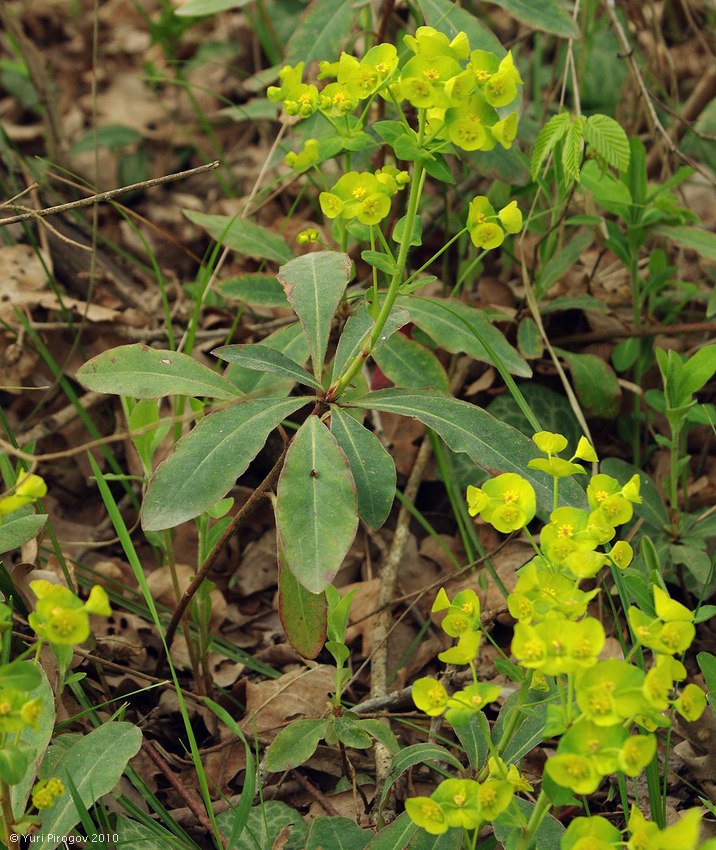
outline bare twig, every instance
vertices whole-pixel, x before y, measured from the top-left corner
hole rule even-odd
[[[128,185],[92,195],[88,197],[43,209],[29,211],[13,216],[5,218],[0,218],[0,226],[6,226],[10,224],[53,215],[74,209],[87,207],[112,200],[125,193],[153,187],[186,178],[197,174],[215,169],[221,164],[218,160],[195,168]]]

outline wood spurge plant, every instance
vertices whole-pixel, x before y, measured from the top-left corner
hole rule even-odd
[[[716,850],[714,769],[716,535],[714,213],[705,199],[715,184],[713,13],[702,0],[538,0],[387,0],[115,0],[110,4],[57,0],[40,14],[35,3],[0,3],[0,184],[0,325],[0,850],[62,846],[245,850]]]

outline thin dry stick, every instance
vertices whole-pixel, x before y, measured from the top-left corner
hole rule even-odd
[[[321,805],[327,815],[334,816],[339,816],[339,812],[327,797],[301,773],[297,769],[293,769],[289,772],[295,780],[309,795]]]
[[[168,651],[172,644],[177,629],[187,608],[201,584],[208,576],[216,561],[228,542],[239,529],[253,513],[263,499],[268,497],[270,492],[277,480],[285,459],[286,451],[285,449],[272,469],[246,502],[237,512],[219,540],[209,554],[194,578],[186,589],[173,614],[165,635],[165,642]],[[155,674],[159,675],[164,663],[163,658],[159,658]]]
[[[17,215],[5,218],[0,218],[0,226],[6,226],[10,224],[53,215],[73,209],[88,207],[100,203],[110,201],[122,194],[137,190],[145,189],[186,178],[197,174],[215,169],[221,164],[218,160],[195,168],[132,184],[92,195],[88,197],[39,210],[28,211]]]
[[[644,102],[650,122],[655,131],[660,135],[668,151],[677,156],[684,162],[694,169],[712,184],[716,186],[716,180],[696,162],[681,151],[661,122],[657,114],[635,57],[633,48],[616,13],[616,0],[601,0],[603,5],[609,17],[622,52],[619,56],[628,60],[632,73]]]
[[[172,787],[184,801],[208,835],[213,834],[213,828],[202,805],[176,776],[169,765],[148,740],[144,738],[141,745],[143,750],[159,769]],[[228,843],[222,834],[220,836],[223,847],[227,847]]]

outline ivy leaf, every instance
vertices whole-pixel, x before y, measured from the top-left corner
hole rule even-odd
[[[618,122],[608,116],[601,114],[595,114],[587,118],[582,124],[582,130],[585,141],[602,157],[613,167],[620,171],[624,171],[629,167],[630,157],[630,151],[629,142],[626,134]]]

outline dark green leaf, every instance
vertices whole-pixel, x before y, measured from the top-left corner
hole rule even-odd
[[[174,13],[178,16],[195,17],[217,14],[226,10],[231,9],[238,8],[248,4],[251,0],[188,0],[188,2],[178,7]]]
[[[396,302],[408,312],[412,321],[428,334],[442,347],[452,353],[468,353],[474,358],[483,362],[491,363],[492,359],[470,328],[486,341],[510,373],[523,377],[531,377],[531,369],[515,349],[508,343],[503,335],[487,321],[482,311],[468,306],[456,301],[445,302],[437,298],[407,297],[400,296]]]
[[[131,396],[140,399],[150,399],[170,395],[181,395],[197,397],[207,396],[224,400],[234,400],[241,394],[229,381],[188,355],[174,351],[154,349],[142,344],[130,344],[110,349],[91,359],[77,370],[76,377],[82,385],[93,391]]]
[[[365,250],[360,254],[363,260],[370,265],[391,276],[397,272],[397,266],[392,258],[387,254],[370,250]]]
[[[337,406],[331,408],[331,430],[338,444],[347,457],[357,490],[358,510],[362,519],[373,528],[379,528],[387,518],[394,500],[396,477],[395,465],[392,458],[374,434]]]
[[[305,658],[315,658],[320,652],[326,639],[327,619],[327,606],[325,593],[314,594],[305,589],[296,579],[291,571],[286,567],[280,550],[278,556],[278,607],[281,623],[291,646]]]
[[[0,553],[8,552],[14,549],[18,549],[39,534],[47,519],[47,514],[26,513],[18,511],[4,517],[0,529]],[[29,506],[26,510],[32,510]]]
[[[519,324],[517,330],[517,345],[520,352],[525,359],[537,359],[542,356],[544,349],[544,343],[535,320],[528,316],[522,319]]]
[[[396,386],[409,387],[434,387],[445,391],[449,390],[449,380],[443,366],[434,354],[422,345],[400,333],[395,333],[386,341],[382,347],[373,353],[373,358],[382,371]]]
[[[279,263],[287,263],[293,256],[293,252],[284,239],[266,228],[260,226],[249,220],[235,216],[213,215],[185,209],[183,213],[188,219],[205,229],[213,239],[223,245],[244,255],[261,259],[267,259]]]
[[[307,829],[300,812],[280,801],[263,801],[263,802],[249,811],[246,827],[235,844],[229,846],[231,850],[271,850],[281,834],[285,835],[284,830],[288,830],[288,841],[281,845],[281,850],[304,850],[305,846]],[[235,822],[238,814],[235,808],[219,814],[216,819],[220,829],[227,836],[231,834],[235,828]],[[138,850],[142,850],[142,846],[138,845]]]
[[[227,345],[213,350],[212,354],[226,361],[244,368],[264,372],[269,372],[305,385],[322,392],[322,386],[311,375],[288,356],[265,345],[259,344],[244,344],[242,345]]]
[[[348,318],[338,343],[333,365],[332,382],[336,381],[339,375],[353,358],[359,354],[361,347],[366,341],[373,326],[373,322],[365,307],[361,305],[352,316]],[[404,309],[394,309],[389,316],[374,351],[388,339],[397,330],[409,322],[411,318]]]
[[[704,676],[705,682],[709,692],[716,695],[716,656],[709,652],[702,651],[698,653],[696,657],[698,665]]]
[[[398,818],[383,829],[367,844],[365,850],[406,850],[410,845],[411,839],[415,836],[418,831],[418,827],[411,821],[407,812],[403,812]]]
[[[561,0],[517,0],[489,0],[494,4],[500,6],[516,18],[526,24],[531,28],[544,31],[568,39],[578,39],[581,35],[578,27]]]
[[[66,789],[63,795],[55,799],[54,807],[40,811],[41,827],[37,839],[38,843],[48,850],[53,850],[81,819],[69,790],[69,781],[74,782],[80,798],[85,807],[89,808],[101,797],[111,791],[117,784],[129,761],[140,749],[142,737],[141,730],[130,722],[110,721],[82,736],[66,750],[52,771],[64,784]]]
[[[448,35],[449,39],[453,39],[460,31],[464,31],[468,37],[472,48],[486,50],[496,53],[500,57],[505,56],[505,49],[493,32],[480,20],[468,11],[455,4],[452,0],[420,0],[419,5],[424,17],[425,23]]]
[[[514,428],[493,418],[483,409],[434,390],[420,390],[390,389],[371,393],[351,401],[350,406],[387,411],[415,418],[436,431],[454,452],[465,452],[479,466],[490,471],[517,472],[530,481],[535,490],[539,506],[549,513],[552,508],[552,482],[545,474],[528,468],[528,461],[540,455],[534,443]],[[561,503],[576,506],[585,505],[585,494],[573,479],[564,479],[560,487]]]
[[[265,443],[268,435],[280,421],[306,404],[311,399],[305,398],[284,399],[253,399],[209,415],[202,419],[194,429],[177,443],[172,454],[158,467],[152,478],[143,503],[142,522],[145,531],[155,531],[173,527],[204,512],[225,496]]]
[[[382,720],[376,719],[359,719],[357,724],[379,742],[393,755],[397,753],[400,749],[400,745],[387,723]]]
[[[343,0],[313,0],[303,14],[286,47],[286,62],[293,65],[300,61],[308,63],[314,60],[320,60],[338,56],[351,35],[353,22],[357,11],[351,3],[347,3]]]
[[[566,397],[545,386],[532,383],[522,382],[520,388],[526,401],[544,429],[562,434],[567,437],[570,446],[575,447],[583,432]],[[487,407],[488,413],[495,418],[512,426],[529,437],[533,434],[534,430],[512,396],[505,394],[494,399]]]
[[[507,698],[501,710],[492,732],[492,738],[496,745],[500,742],[503,731],[509,722],[513,711],[519,711],[521,719],[501,754],[504,761],[508,764],[515,763],[540,743],[543,739],[542,734],[547,720],[548,704],[547,695],[540,691],[529,691],[526,701],[522,702],[520,691],[516,691]]]
[[[230,365],[225,372],[225,377],[237,386],[245,393],[254,397],[271,395],[275,397],[288,395],[295,385],[293,380],[279,377],[270,373],[262,373],[235,365]],[[296,322],[274,332],[257,344],[269,347],[284,354],[300,366],[308,360],[309,354],[308,343],[300,323]]]
[[[412,246],[418,246],[422,245],[422,219],[417,215],[413,221],[409,244]],[[406,218],[404,215],[396,224],[392,236],[393,240],[399,243],[403,243],[405,236],[404,231]]]
[[[358,749],[367,749],[372,745],[373,739],[367,732],[362,729],[357,721],[349,717],[343,716],[335,718],[333,722],[335,734],[339,740],[346,746]]]
[[[315,378],[320,381],[325,354],[333,316],[347,285],[351,271],[351,261],[347,254],[327,251],[307,254],[293,260],[279,269],[278,278],[282,285],[288,299],[296,313],[308,338]]]
[[[700,228],[685,226],[661,226],[654,229],[655,234],[665,237],[680,246],[696,252],[706,259],[716,263],[716,234]]]
[[[467,755],[471,766],[474,770],[480,769],[486,762],[489,755],[488,743],[485,737],[486,720],[483,715],[484,724],[481,724],[477,711],[469,714],[465,720],[452,719],[451,725]]]
[[[588,159],[581,171],[580,178],[580,183],[582,187],[590,192],[596,202],[605,209],[625,219],[632,202],[632,197],[626,185],[617,179],[610,173],[602,170],[596,161]]]
[[[571,371],[576,393],[582,408],[587,415],[608,419],[613,419],[618,415],[621,401],[621,393],[615,373],[605,361],[591,354],[577,354],[560,349],[554,349],[567,363]]]
[[[363,850],[375,834],[370,830],[361,828],[354,821],[347,818],[334,816],[332,817],[318,817],[312,820],[309,829],[305,850]]]
[[[463,768],[462,764],[444,747],[438,744],[420,743],[405,747],[394,755],[386,778],[381,797],[381,805],[387,797],[392,786],[405,771],[418,764],[434,762],[448,764],[461,772]]]
[[[300,766],[309,760],[315,751],[319,743],[325,736],[329,721],[324,719],[305,719],[292,722],[282,730],[278,734],[267,750],[265,758],[265,767],[270,772],[280,772]]]
[[[307,590],[317,594],[325,589],[336,574],[353,541],[358,523],[356,488],[345,456],[332,434],[317,416],[309,416],[295,435],[288,451],[278,484],[275,505],[277,531],[287,567]]]
[[[283,288],[274,274],[255,273],[239,276],[226,280],[217,287],[219,293],[226,298],[232,298],[254,306],[265,307],[289,307]]]
[[[579,260],[583,253],[593,242],[593,234],[589,232],[577,233],[566,245],[557,247],[554,254],[542,268],[537,276],[536,286],[541,298],[550,288],[550,287],[566,274],[569,269]]]
[[[133,128],[123,125],[112,124],[97,127],[95,132],[88,133],[72,146],[69,152],[71,156],[95,150],[95,147],[115,149],[129,146],[142,141],[142,135]]]

